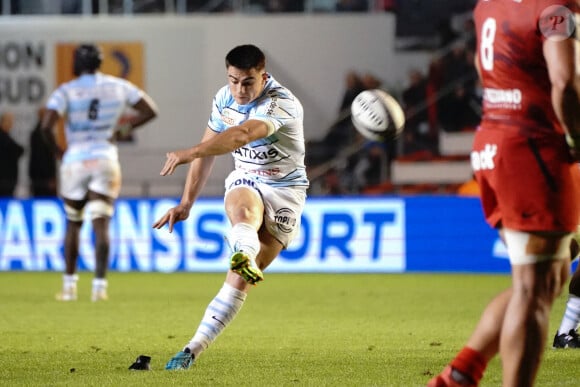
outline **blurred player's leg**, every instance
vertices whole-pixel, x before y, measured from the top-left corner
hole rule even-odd
[[[569,284],[569,296],[564,314],[559,328],[554,337],[553,348],[580,348],[580,338],[577,331],[578,324],[580,323],[580,269],[577,268]],[[579,251],[579,247],[578,240],[580,240],[580,233],[578,230],[573,236],[571,244],[571,256],[573,259],[577,258]]]
[[[503,386],[524,386],[533,385],[545,344],[550,312],[554,299],[559,295],[569,270],[569,249],[570,238],[565,235],[545,235],[524,233],[511,230],[505,233],[512,266],[512,287],[497,295],[485,309],[479,322],[466,345],[441,373],[430,380],[427,385],[431,387],[448,386],[475,386],[479,384],[489,360],[499,351],[503,367]]]
[[[92,179],[89,184],[87,211],[92,221],[93,231],[95,238],[95,271],[92,286],[92,292],[91,299],[93,302],[108,300],[108,295],[107,291],[108,283],[106,278],[109,264],[110,241],[109,230],[110,220],[114,213],[114,208],[115,198],[118,198],[121,182],[121,176],[119,163],[105,160],[98,163],[99,169],[92,175]]]
[[[82,221],[68,219],[66,228],[64,252],[65,256],[65,273],[63,277],[63,284],[62,291],[56,295],[56,299],[60,301],[73,301],[77,299],[77,286],[78,276],[76,275],[76,271],[79,249],[80,230],[82,226]],[[69,215],[70,210],[66,212],[68,217]]]
[[[488,362],[499,351],[499,341],[501,326],[496,322],[502,320],[508,303],[511,297],[512,292],[510,288],[497,295],[487,306],[482,315],[474,331],[465,346],[441,373],[429,381],[427,387],[462,386],[477,386],[482,377]]]
[[[569,257],[563,258],[554,252],[554,259],[543,261],[533,264],[512,265],[513,291],[505,313],[501,330],[500,343],[500,354],[504,371],[503,376],[503,386],[532,386],[534,382],[544,350],[549,322],[549,316],[554,300],[561,292],[563,283],[567,280],[569,268]],[[570,244],[568,238],[566,245]],[[546,244],[551,244],[551,240]]]
[[[108,299],[107,289],[108,283],[106,277],[108,266],[110,245],[108,229],[109,228],[110,218],[105,216],[93,219],[93,229],[95,233],[95,257],[96,261],[95,270],[95,276],[92,283],[92,292],[91,301],[103,301]]]
[[[63,284],[62,291],[56,294],[56,299],[59,301],[77,301],[77,285],[78,277],[76,274],[72,275],[64,274],[63,277]]]

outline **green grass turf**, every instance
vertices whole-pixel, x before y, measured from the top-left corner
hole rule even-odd
[[[215,386],[219,385],[290,386],[422,386],[449,361],[466,340],[487,302],[500,290],[509,285],[509,276],[420,274],[266,274],[266,281],[253,289],[240,314],[190,370],[174,372],[163,371],[164,363],[190,339],[207,305],[223,282],[224,274],[174,273],[110,273],[110,301],[98,303],[89,302],[91,273],[81,273],[79,285],[79,302],[61,303],[54,301],[54,295],[61,285],[61,273],[36,273],[2,272],[0,276],[0,385],[13,386],[154,386],[177,385]],[[577,372],[580,365],[580,351],[547,349],[537,382],[538,386],[573,386],[578,384]],[[500,361],[496,359],[491,362],[481,386],[501,385]],[[152,357],[151,372],[128,371],[128,367],[140,353]],[[548,346],[560,321],[566,298],[565,294],[558,299],[552,314]]]

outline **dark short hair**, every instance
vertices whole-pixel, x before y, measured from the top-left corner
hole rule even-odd
[[[75,49],[73,57],[73,73],[77,76],[84,72],[88,72],[91,73],[96,71],[100,66],[102,62],[102,53],[99,47],[93,44],[81,44]]]
[[[265,69],[266,60],[264,54],[257,46],[250,44],[240,45],[230,50],[225,59],[226,68],[232,66],[240,69],[247,70],[255,68],[260,69]]]

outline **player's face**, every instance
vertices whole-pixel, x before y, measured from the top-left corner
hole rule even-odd
[[[254,68],[248,70],[244,70],[231,66],[230,65],[227,69],[228,84],[231,92],[236,102],[240,105],[244,105],[248,104],[257,98],[263,90],[267,77],[265,71]]]

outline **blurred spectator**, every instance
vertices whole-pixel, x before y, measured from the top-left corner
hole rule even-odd
[[[457,119],[462,130],[471,129],[478,125],[481,119],[482,92],[475,65],[471,65],[475,60],[473,51],[468,49],[465,52],[465,59],[467,66],[461,78],[461,85],[456,89],[457,103],[457,112],[459,113]]]
[[[476,39],[475,24],[473,18],[468,18],[463,22],[462,38],[465,42],[465,46],[467,50],[474,51],[476,50]]]
[[[306,158],[306,164],[310,167],[318,165],[335,157],[345,144],[352,144],[357,134],[352,124],[350,117],[350,106],[356,95],[365,89],[363,78],[353,71],[349,71],[345,77],[345,90],[340,104],[338,117],[336,121],[321,140],[309,141],[306,145],[307,149]],[[369,74],[365,76],[367,85],[373,82],[375,78]]]
[[[24,152],[24,148],[19,144],[10,136],[10,132],[13,126],[14,118],[13,114],[9,112],[4,112],[0,117],[0,197],[13,197],[18,179],[18,163],[20,158]]]
[[[460,131],[474,121],[464,113],[470,109],[469,100],[473,96],[475,81],[477,78],[472,51],[466,51],[464,42],[460,41],[454,44],[450,53],[443,58],[443,69],[441,89],[442,93],[437,105],[438,115],[438,120],[444,130],[450,132]]]
[[[442,58],[436,57],[430,62],[426,90],[426,94],[428,106],[428,117],[430,128],[439,131],[439,122],[438,118],[439,114],[438,109],[438,94],[441,89],[444,69]]]
[[[409,73],[409,85],[403,90],[402,95],[403,108],[405,112],[406,121],[402,141],[403,153],[408,154],[420,151],[428,151],[434,155],[438,153],[437,146],[437,130],[433,130],[429,123],[429,119],[427,107],[427,79],[418,69],[412,69]]]
[[[444,48],[453,42],[457,37],[457,33],[453,30],[451,21],[451,17],[447,17],[442,19],[439,23],[437,27],[437,32],[439,40],[439,47]]]
[[[364,85],[362,80],[359,76],[355,71],[350,71],[346,74],[345,81],[345,89],[342,100],[340,105],[339,112],[342,112],[350,108],[352,103],[355,98],[360,92],[364,90]]]
[[[38,114],[38,120],[30,135],[29,143],[30,151],[28,166],[28,173],[30,184],[30,194],[34,197],[53,197],[57,196],[56,159],[53,152],[43,134],[40,127],[41,120],[44,109],[39,109]]]
[[[323,176],[322,184],[321,189],[321,195],[337,196],[347,194],[347,192],[344,187],[341,179],[341,175],[336,168],[329,168]]]
[[[362,86],[364,90],[369,90],[379,88],[383,82],[374,75],[370,73],[364,73],[361,78]]]
[[[390,167],[393,149],[389,146],[389,143],[367,142],[359,154],[357,154],[357,160],[352,169],[352,173],[354,182],[353,186],[355,192],[360,192],[369,187],[381,184],[390,179]]]

